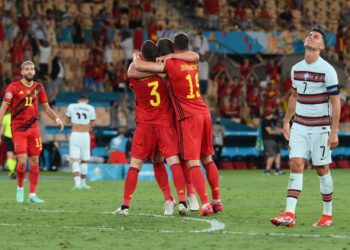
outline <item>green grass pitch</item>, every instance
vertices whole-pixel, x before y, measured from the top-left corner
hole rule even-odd
[[[39,183],[38,196],[46,201],[41,205],[25,203],[16,205],[15,198],[16,182],[3,177],[0,181],[0,249],[199,249],[331,249],[350,249],[350,217],[349,213],[350,201],[350,170],[336,170],[332,172],[335,189],[333,206],[334,214],[334,226],[327,228],[316,228],[311,225],[321,216],[322,206],[318,179],[314,170],[305,170],[304,186],[297,209],[297,226],[293,228],[276,227],[270,224],[269,219],[284,210],[288,176],[264,176],[261,171],[220,171],[222,198],[225,205],[223,213],[207,217],[199,217],[198,213],[192,213],[187,217],[174,216],[170,217],[163,217],[163,202],[160,190],[154,181],[139,181],[137,189],[132,202],[129,216],[116,216],[111,214],[122,201],[123,189],[123,181],[111,181],[89,182],[93,189],[86,191],[72,191],[73,181],[71,177],[58,173],[53,174],[43,173]],[[28,191],[28,180],[25,184],[26,198]]]

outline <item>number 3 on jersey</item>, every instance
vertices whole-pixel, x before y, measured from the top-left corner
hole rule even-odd
[[[157,81],[152,82],[148,83],[148,86],[153,88],[152,89],[150,95],[155,97],[155,100],[153,99],[150,100],[150,104],[155,107],[159,106],[161,101],[160,96],[160,95],[157,91],[159,84],[159,82]]]
[[[199,85],[199,81],[198,72],[195,76],[195,83],[197,88],[196,92],[196,96],[194,93],[194,88],[192,79],[190,74],[189,73],[186,77],[186,81],[187,80],[189,84],[189,88],[190,92],[188,96],[187,94],[187,99],[194,99],[196,97],[200,97],[201,95],[200,96]]]

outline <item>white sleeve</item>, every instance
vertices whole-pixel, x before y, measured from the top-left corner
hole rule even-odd
[[[335,67],[330,66],[329,69],[328,73],[326,75],[325,80],[326,86],[327,88],[335,85],[338,85],[338,79],[337,74],[334,68]]]
[[[294,69],[295,71],[294,67],[294,65],[291,70],[291,77],[290,75],[292,83],[292,88],[295,90],[297,90],[297,88],[295,84],[294,77]]]
[[[94,120],[96,120],[96,114],[95,109],[92,105],[91,107],[91,118],[92,122]]]
[[[340,92],[338,83],[338,79],[337,74],[334,68],[335,67],[329,66],[329,71],[326,75],[325,82],[328,94],[331,95],[338,95]]]
[[[70,118],[71,118],[71,112],[72,106],[73,105],[69,104],[66,112],[66,116]]]

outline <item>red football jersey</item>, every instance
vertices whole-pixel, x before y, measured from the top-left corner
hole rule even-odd
[[[181,60],[176,59],[166,60],[165,71],[169,78],[170,82],[169,86],[172,97],[173,104],[176,115],[177,120],[181,120],[193,115],[197,114],[208,113],[209,111],[208,107],[204,102],[201,96],[199,86],[198,68],[198,64],[193,62],[188,62]]]
[[[11,123],[12,131],[25,131],[31,127],[38,126],[38,120],[39,116],[38,107],[38,102],[42,103],[49,102],[44,88],[41,83],[34,82],[31,87],[25,86],[21,81],[17,81],[13,82],[7,87],[3,101],[4,101],[10,104],[11,118]]]
[[[130,87],[134,90],[136,102],[136,124],[144,124],[159,127],[170,127],[174,126],[174,113],[172,108],[168,90],[166,85],[160,77],[156,76],[152,76],[139,79],[130,79]]]

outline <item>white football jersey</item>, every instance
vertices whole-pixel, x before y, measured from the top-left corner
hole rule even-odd
[[[96,116],[95,109],[93,106],[86,103],[73,103],[75,104],[70,104],[67,109],[66,116],[70,118],[72,123],[74,124],[78,124],[85,125],[90,124],[90,122],[96,119]]]
[[[329,99],[330,95],[334,95],[339,94],[338,78],[335,69],[330,64],[320,57],[314,62],[309,64],[304,60],[293,66],[291,72],[291,78],[293,83],[292,87],[298,93],[295,114],[293,122],[293,128],[299,129],[311,133],[326,132],[330,131],[331,119],[331,112]]]

